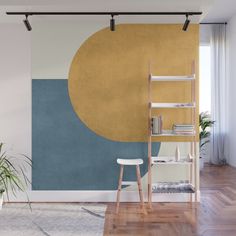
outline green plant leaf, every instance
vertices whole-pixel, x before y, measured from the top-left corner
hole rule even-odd
[[[210,142],[210,140],[206,140],[206,141],[200,144],[200,148],[201,148],[206,145],[206,144]]]
[[[32,163],[29,157],[23,154],[19,154],[15,156],[10,155],[5,151],[3,151],[3,143],[0,143],[0,191],[5,190],[8,199],[9,201],[9,192],[10,190],[15,197],[18,191],[26,192],[25,191],[26,191],[26,187],[30,182],[24,171],[25,168],[26,170],[26,165],[31,167]],[[12,160],[17,158],[17,162],[15,164]],[[26,196],[29,203],[29,199],[27,193],[26,194]]]
[[[199,141],[200,147],[201,150],[206,144],[210,142],[209,138],[211,134],[210,129],[214,124],[216,122],[212,120],[210,115],[209,112],[203,112],[199,114],[199,126],[200,130],[199,135],[200,143]]]

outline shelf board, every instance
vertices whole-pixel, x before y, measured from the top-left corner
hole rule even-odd
[[[152,102],[151,104],[151,108],[195,108],[195,103],[156,103]]]
[[[174,161],[160,162],[152,161],[152,164],[159,165],[192,165],[192,162],[183,161],[179,161],[179,162]]]
[[[192,133],[182,133],[184,134],[179,133],[175,133],[171,130],[163,130],[162,133],[158,134],[153,134],[150,136],[155,137],[167,137],[165,136],[172,137],[170,136],[177,137],[187,137],[185,136],[190,137],[194,137],[196,135],[195,131]]]
[[[195,75],[179,76],[157,76],[151,75],[151,81],[155,82],[156,81],[167,81],[165,82],[172,81],[191,81],[195,79]]]
[[[174,157],[170,159],[173,159],[171,160],[167,160],[167,158],[165,157],[158,157],[154,156],[153,158],[152,156],[152,164],[157,165],[190,165],[194,162],[186,161],[187,160],[180,161],[176,162],[178,161],[171,161],[175,158]],[[157,162],[157,160],[160,161],[162,160],[166,162]]]

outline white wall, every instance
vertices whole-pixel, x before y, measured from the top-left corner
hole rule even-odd
[[[33,22],[32,41],[32,79],[68,79],[68,75],[71,63],[75,54],[79,48],[86,40],[88,38],[96,32],[108,26],[109,21],[101,19],[98,21],[90,20],[86,21],[86,25],[83,21],[70,20],[62,21],[64,20],[51,21],[43,19],[42,21],[40,20]]]
[[[201,47],[202,46],[206,46],[210,45],[211,33],[211,25],[200,25],[200,36],[199,34],[200,40],[199,39]],[[201,154],[201,158],[202,157],[204,162],[208,163],[210,160],[210,143],[207,143],[204,148],[204,150]],[[200,91],[201,89],[201,82],[203,78],[200,78]],[[200,92],[200,105],[201,103],[201,90]],[[201,53],[200,55],[200,61],[201,59]],[[200,72],[201,70],[201,66],[200,67]],[[201,76],[201,71],[200,74]],[[201,63],[199,64],[201,65]],[[201,110],[200,111],[201,113]]]
[[[30,43],[30,34],[27,32],[22,24],[0,24],[0,98],[0,142],[6,143],[8,148],[27,155],[31,156],[31,84]]]
[[[5,143],[4,147],[8,152],[10,154],[16,154],[21,153],[31,157],[31,65],[30,34],[27,32],[22,24],[0,24],[0,103],[0,142]],[[26,175],[31,179],[31,168],[28,166]],[[23,199],[27,199],[25,195]]]
[[[229,135],[230,149],[229,159],[228,161],[230,165],[236,166],[236,144],[235,146],[236,140],[236,108],[235,110],[236,104],[236,52],[236,15],[234,15],[234,17],[228,22],[227,29],[228,51],[228,60],[227,64],[228,68],[227,68],[229,79],[229,103],[230,101],[229,108],[229,127],[230,127],[229,131],[230,131]]]
[[[200,25],[200,44],[203,45],[208,45],[210,44],[211,30],[211,25]]]

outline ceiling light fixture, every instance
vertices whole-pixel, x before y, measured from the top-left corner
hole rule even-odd
[[[27,28],[28,31],[31,31],[32,29],[32,28],[29,21],[28,20],[28,15],[25,15],[26,19],[23,20],[24,23],[26,28]]]
[[[115,31],[115,18],[114,20],[113,15],[111,15],[112,18],[110,20],[110,29],[111,31]]]
[[[188,18],[188,14],[186,14],[186,19],[182,29],[183,31],[187,31],[188,27],[190,23],[190,20]]]

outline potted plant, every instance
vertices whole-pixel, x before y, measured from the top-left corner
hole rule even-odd
[[[210,129],[213,125],[216,122],[212,120],[210,115],[209,112],[203,112],[199,114],[199,127],[200,129],[199,138],[200,160],[200,170],[202,170],[204,166],[204,159],[203,157],[206,151],[206,144],[210,142],[210,136],[211,134]]]
[[[25,192],[27,186],[30,182],[26,175],[25,174],[25,169],[26,165],[30,165],[31,167],[31,161],[27,156],[22,154],[18,155],[12,155],[8,154],[8,152],[3,150],[3,143],[0,143],[0,209],[2,208],[3,198],[3,194],[6,193],[7,198],[9,201],[9,192],[11,192],[15,197],[18,191],[20,191]]]

